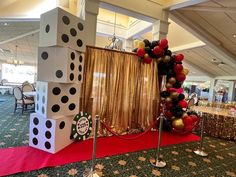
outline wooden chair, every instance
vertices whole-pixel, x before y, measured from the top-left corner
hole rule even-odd
[[[35,104],[33,100],[25,98],[23,95],[23,93],[20,87],[15,87],[13,91],[13,94],[15,98],[15,104],[14,113],[15,113],[17,109],[23,109],[22,110],[22,115],[24,111],[27,110],[27,106],[29,105],[33,105],[34,107],[34,103]],[[22,106],[19,108],[18,105]]]
[[[30,84],[24,84],[26,85],[22,85],[22,91],[25,92],[30,92],[34,91],[34,89],[32,85]],[[34,100],[34,97],[26,96],[24,95],[25,98],[28,99]]]

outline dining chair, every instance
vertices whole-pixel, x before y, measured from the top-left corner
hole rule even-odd
[[[22,85],[22,91],[25,92],[30,92],[34,91],[34,89],[32,85],[28,83],[29,84]],[[25,98],[28,99],[34,100],[34,97],[28,96],[26,96],[24,95]],[[24,93],[23,92],[23,94],[24,94]]]
[[[13,90],[13,94],[15,98],[15,104],[14,113],[15,113],[17,109],[22,109],[22,115],[24,111],[27,110],[27,106],[30,105],[34,106],[35,102],[33,100],[25,98],[22,91],[20,87],[15,87]],[[17,107],[20,105],[22,107]]]

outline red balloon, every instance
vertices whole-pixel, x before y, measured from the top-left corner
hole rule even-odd
[[[176,79],[180,82],[183,82],[186,78],[186,77],[183,73],[179,73],[176,75]]]
[[[152,62],[152,58],[148,57],[146,58],[144,58],[143,62],[149,64]]]
[[[168,40],[166,39],[161,39],[159,43],[159,47],[163,48],[163,49],[167,47],[168,45]]]
[[[181,62],[184,58],[184,55],[182,54],[177,54],[175,57],[175,61],[177,62]]]
[[[155,48],[154,46],[153,52],[155,55],[159,55],[164,53],[163,49],[161,47],[157,46]]]
[[[194,115],[190,115],[191,118],[193,122],[195,122],[199,119],[198,118],[197,116],[193,114]]]
[[[181,64],[177,64],[174,66],[174,70],[176,73],[180,73],[183,69],[183,65]]]
[[[173,115],[174,114],[170,111],[166,111],[165,115],[167,118],[171,118]]]
[[[137,53],[138,58],[139,57],[143,57],[145,54],[146,53],[144,48],[138,48]]]
[[[183,121],[185,126],[189,126],[193,124],[193,121],[191,117],[189,116],[187,116],[183,118]]]
[[[182,101],[179,101],[178,105],[182,108],[187,108],[188,104],[185,100],[180,100]]]
[[[174,105],[170,102],[168,102],[167,104],[166,102],[166,107],[167,109],[171,109],[173,106]]]

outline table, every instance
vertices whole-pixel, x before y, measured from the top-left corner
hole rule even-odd
[[[232,140],[236,141],[236,116],[229,114],[229,109],[217,108],[213,107],[193,106],[191,109],[195,111],[202,112],[204,117],[205,117],[205,125],[204,123],[205,128],[205,132],[211,136],[220,138],[225,139]]]
[[[3,96],[6,92],[10,92],[8,93],[13,94],[13,87],[9,86],[0,86],[0,92]]]
[[[30,92],[23,92],[23,96],[24,95],[28,97],[34,97],[34,100],[36,100],[36,91],[32,91]]]

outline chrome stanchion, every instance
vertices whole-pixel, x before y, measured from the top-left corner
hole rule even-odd
[[[152,164],[152,165],[159,168],[162,168],[166,166],[166,162],[161,159],[160,156],[160,148],[161,140],[162,128],[164,116],[162,112],[159,117],[160,120],[159,125],[158,141],[157,152],[157,156],[155,161],[150,163]]]
[[[98,177],[100,176],[96,173],[95,169],[96,153],[97,137],[98,128],[100,120],[99,116],[97,114],[95,117],[95,124],[94,133],[93,146],[92,161],[91,168],[89,169],[90,168],[85,169],[84,174],[83,172],[83,177]]]
[[[202,112],[200,112],[201,122],[201,127],[200,142],[200,147],[196,150],[193,151],[194,153],[198,155],[204,157],[209,155],[207,153],[203,151],[203,141],[204,137],[203,139],[204,127],[204,119],[205,119],[203,115],[202,116]]]

